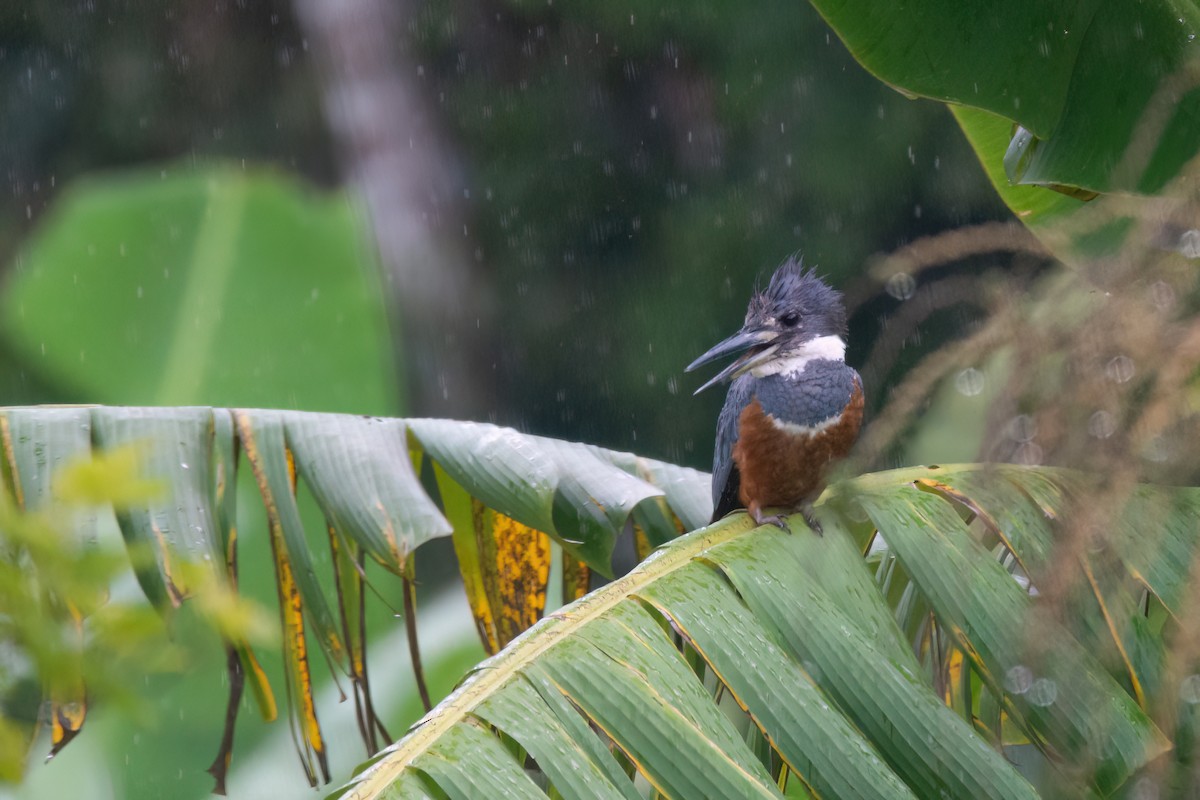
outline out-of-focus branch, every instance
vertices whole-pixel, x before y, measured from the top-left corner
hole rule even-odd
[[[323,84],[324,107],[347,180],[364,201],[383,268],[388,303],[409,380],[410,413],[481,417],[492,409],[493,359],[484,344],[493,329],[487,295],[464,241],[463,181],[417,78],[417,65],[406,63],[404,22],[417,14],[412,0],[293,0],[297,17],[316,59]]]

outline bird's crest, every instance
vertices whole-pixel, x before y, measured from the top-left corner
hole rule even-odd
[[[838,315],[841,319],[833,326],[842,334],[846,326],[842,294],[825,283],[817,274],[814,268],[806,270],[801,256],[794,255],[787,258],[773,273],[765,290],[756,289],[749,305],[748,316],[770,316],[783,306],[796,306],[796,310],[806,316],[819,312]]]

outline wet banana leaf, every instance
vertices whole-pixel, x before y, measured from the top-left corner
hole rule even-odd
[[[122,532],[133,553],[134,564],[142,587],[152,602],[161,607],[177,607],[192,591],[186,564],[224,565],[225,550],[217,524],[213,484],[213,411],[205,408],[149,409],[121,408],[95,408],[92,412],[96,448],[109,451],[125,447],[135,448],[145,478],[163,483],[159,496],[149,504],[116,510]]]
[[[220,747],[208,771],[214,778],[214,794],[225,795],[225,782],[231,762],[237,718],[245,686],[248,681],[261,717],[268,722],[276,720],[278,713],[275,697],[264,671],[249,642],[240,637],[225,642],[229,691],[225,722]],[[226,576],[235,590],[238,586],[238,540],[236,522],[237,453],[235,443],[235,432],[232,414],[213,410],[213,467],[212,484],[218,531],[224,555]]]
[[[1165,678],[1163,640],[1177,629],[1188,593],[1200,506],[1195,491],[1142,486],[1105,518],[1104,558],[1060,559],[1065,526],[1093,490],[1090,478],[1061,470],[964,466],[897,470],[844,481],[816,506],[826,535],[813,536],[797,516],[792,535],[735,516],[658,548],[636,571],[544,617],[552,538],[562,544],[564,599],[581,595],[590,569],[607,569],[615,535],[632,524],[646,548],[708,515],[706,475],[634,456],[473,423],[248,410],[87,408],[2,410],[6,486],[12,498],[53,498],[55,453],[135,452],[164,494],[121,505],[121,522],[147,594],[166,610],[189,598],[197,564],[236,584],[237,512],[230,489],[243,452],[261,490],[277,572],[291,722],[312,782],[324,779],[327,743],[315,714],[309,663],[312,637],[353,679],[360,726],[370,751],[387,739],[370,701],[363,616],[368,561],[401,578],[411,598],[413,552],[431,538],[452,535],[482,639],[498,654],[344,789],[349,796],[643,797],[647,786],[663,797],[778,797],[785,775],[812,796],[926,797],[1036,797],[1036,790],[1005,758],[1006,743],[1025,741],[1072,768],[1064,778],[1081,793],[1114,791],[1170,744],[1144,711],[1180,689]],[[1076,628],[1040,614],[1039,584],[1070,578],[1080,589],[1067,600],[1082,612]],[[246,642],[233,641],[228,652],[268,718],[275,713],[272,691]],[[320,536],[299,528],[295,493],[310,491],[329,523]],[[333,553],[331,575],[321,575],[314,553],[327,545]],[[79,707],[65,696],[58,706],[69,724]],[[223,747],[213,774],[228,766],[229,750]],[[419,473],[437,485],[430,497]]]
[[[994,558],[972,538],[955,509],[943,499],[909,484],[884,493],[865,493],[857,497],[929,601],[944,628],[948,629],[992,688],[998,692],[1007,684],[1019,690],[1006,693],[1007,704],[1024,719],[1023,727],[1054,754],[1086,767],[1101,790],[1108,793],[1123,783],[1139,767],[1168,750],[1169,742],[1137,704],[1074,638],[1070,631],[1045,618],[1032,623],[1030,596]],[[1103,742],[1097,742],[1096,731],[1103,731]],[[1028,674],[1028,684],[1015,679]]]
[[[346,797],[460,795],[449,781],[416,782],[428,758],[445,759],[442,741],[459,727],[486,720],[497,742],[515,741],[536,758],[532,770],[544,796],[621,797],[645,783],[665,797],[775,796],[758,769],[777,758],[814,797],[877,796],[1035,798],[1039,791],[1008,761],[1004,746],[1015,741],[1070,764],[1069,782],[1079,796],[1111,792],[1164,752],[1169,743],[1126,688],[1109,676],[1075,637],[1088,632],[1059,626],[1032,643],[1021,638],[1039,619],[1021,563],[1039,580],[1074,569],[1088,587],[1084,566],[1051,558],[1071,496],[1087,486],[1079,474],[1060,471],[966,466],[896,470],[845,482],[818,509],[826,535],[812,536],[796,517],[794,535],[769,527],[753,530],[745,517],[734,517],[664,547],[629,575],[551,615],[486,663],[456,692],[342,790]],[[875,581],[842,515],[869,520],[904,589],[898,593],[921,615],[936,648],[917,659],[897,625],[886,587]],[[1134,500],[1153,504],[1165,534],[1197,522],[1187,491],[1141,489]],[[755,735],[731,737],[721,697],[730,697],[745,715],[734,727],[759,733],[773,756],[758,761]],[[1100,597],[1113,597],[1122,575],[1096,569],[1092,576]],[[1145,508],[1113,520],[1112,536],[1128,536]],[[1142,644],[1161,636],[1144,623],[1136,628]],[[1031,669],[1030,683],[1012,679],[1014,667]],[[1000,737],[1002,723],[1015,732]]]
[[[432,420],[412,420],[409,424],[414,438],[434,462],[434,473],[446,514],[454,528],[453,541],[468,598],[485,651],[493,654],[540,618],[545,605],[551,553],[547,535],[553,535],[563,547],[564,578],[573,578],[563,597],[578,597],[591,569],[611,575],[610,559],[616,538],[629,521],[639,522],[655,533],[654,545],[678,535],[677,516],[701,517],[694,500],[706,480],[700,473],[621,453],[519,433],[489,425]],[[671,488],[666,491],[647,481],[660,476]],[[677,513],[671,505],[667,493],[682,503]]]
[[[860,63],[877,76],[904,92],[978,109],[1006,119],[1007,183],[1084,188],[1094,192],[1159,192],[1181,172],[1200,146],[1192,48],[1200,23],[1196,5],[1182,0],[1162,0],[1152,3],[1110,3],[1099,0],[1021,0],[975,7],[944,0],[926,0],[882,9],[864,0],[811,0]],[[1117,107],[1110,102],[1113,97],[1128,98]]]
[[[327,746],[315,709],[310,659],[314,642],[352,680],[360,728],[370,753],[390,738],[374,711],[366,669],[364,616],[366,559],[405,580],[405,609],[418,682],[422,683],[414,621],[412,554],[427,540],[453,534],[482,638],[493,653],[543,616],[553,536],[563,543],[565,598],[584,594],[591,568],[607,571],[614,537],[632,517],[657,513],[661,540],[680,528],[679,519],[700,519],[709,512],[695,504],[705,496],[706,475],[626,454],[474,424],[424,420],[408,421],[333,414],[228,409],[76,407],[0,409],[5,486],[14,502],[30,511],[53,507],[55,473],[65,464],[100,453],[128,453],[153,500],[135,497],[116,510],[143,592],[165,612],[186,601],[206,575],[237,585],[236,475],[243,459],[253,471],[263,499],[279,597],[289,718],[310,781],[325,779]],[[277,715],[275,695],[248,641],[227,642],[230,699],[222,744],[210,770],[220,790],[230,762],[237,707],[247,682],[264,719]],[[86,690],[59,685],[52,692],[55,749],[65,745],[84,723]],[[326,518],[327,531],[303,531],[296,505],[296,491],[310,491]],[[99,509],[87,509],[68,518],[70,533],[83,541],[95,540]],[[437,498],[428,495],[413,466],[426,457],[440,487]],[[321,577],[313,553],[322,540],[332,549],[332,575]],[[658,477],[669,485],[661,489],[650,482]]]
[[[5,483],[18,509],[25,511],[37,511],[52,507],[54,496],[51,478],[54,469],[87,456],[91,448],[91,415],[87,409],[70,408],[4,410],[0,415],[0,442],[3,446]],[[88,708],[85,687],[77,680],[62,681],[49,691],[51,744],[51,755],[56,754],[80,732],[85,722]],[[97,536],[97,514],[93,509],[76,510],[71,512],[69,534],[86,546],[94,544]],[[76,636],[81,634],[82,619],[91,609],[62,608],[62,604],[55,604],[62,618],[69,620]]]
[[[648,500],[666,495],[664,489],[613,465],[618,459],[634,466],[636,457],[530,435],[492,425],[435,420],[410,420],[409,427],[426,452],[446,474],[483,505],[527,527],[553,536],[569,551],[600,573],[611,576],[611,557],[616,538],[635,509]],[[681,485],[690,485],[692,494],[707,483],[702,474],[689,470],[672,474],[659,464],[672,487],[672,493],[691,505],[693,499]],[[681,506],[678,513],[696,518],[695,509]]]
[[[29,511],[45,508],[54,498],[51,480],[53,471],[64,465],[87,456],[92,448],[92,414],[88,408],[57,407],[53,408],[0,409],[0,442],[3,446],[6,482],[19,508]],[[69,532],[86,544],[96,541],[97,513],[94,509],[73,510]]]
[[[285,423],[288,446],[294,454],[299,475],[313,493],[329,524],[363,545],[369,554],[385,568],[400,575],[410,554],[428,539],[450,534],[449,523],[421,487],[409,459],[406,426],[401,420],[343,415],[290,415]]]
[[[673,631],[695,646],[702,656],[706,679],[723,684],[745,712],[744,723],[760,729],[798,779],[818,797],[927,797],[929,787],[951,791],[947,796],[1036,797],[1036,793],[999,754],[973,735],[913,673],[898,668],[856,629],[849,647],[844,641],[856,624],[837,611],[837,600],[827,598],[818,606],[763,604],[763,596],[791,601],[797,588],[810,585],[802,564],[844,546],[837,531],[822,538],[787,534],[771,527],[754,530],[745,518],[735,518],[687,536],[655,554],[632,573],[551,616],[490,661],[347,788],[343,797],[388,797],[430,758],[444,758],[444,736],[481,718],[537,754],[539,766],[555,752],[577,768],[565,775],[561,765],[543,766],[550,796],[623,797],[636,790],[607,749],[609,742],[637,768],[638,775],[667,797],[778,797],[777,789],[677,646]],[[873,727],[848,714],[824,676],[855,686],[872,682],[875,708],[854,707]],[[821,664],[794,650],[794,640],[777,626],[794,616],[803,620],[806,642],[820,642]],[[833,559],[841,565],[870,579],[862,563]],[[518,704],[532,710],[522,715],[495,713]],[[861,658],[880,671],[860,679]],[[456,797],[452,785],[434,778],[439,788]],[[922,710],[911,720],[913,696]],[[531,719],[545,720],[531,733]]]

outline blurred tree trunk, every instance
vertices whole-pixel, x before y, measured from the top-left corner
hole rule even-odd
[[[406,50],[404,21],[416,14],[412,0],[293,0],[298,20],[312,50],[321,74],[325,110],[345,176],[365,204],[383,270],[388,302],[410,403],[405,413],[482,418],[495,411],[495,357],[486,344],[494,327],[485,278],[468,250],[463,204],[465,182],[417,79],[417,67]]]

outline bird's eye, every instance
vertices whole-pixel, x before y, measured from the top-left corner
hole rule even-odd
[[[800,322],[800,315],[795,312],[789,312],[780,317],[780,322],[787,327],[794,327]]]

